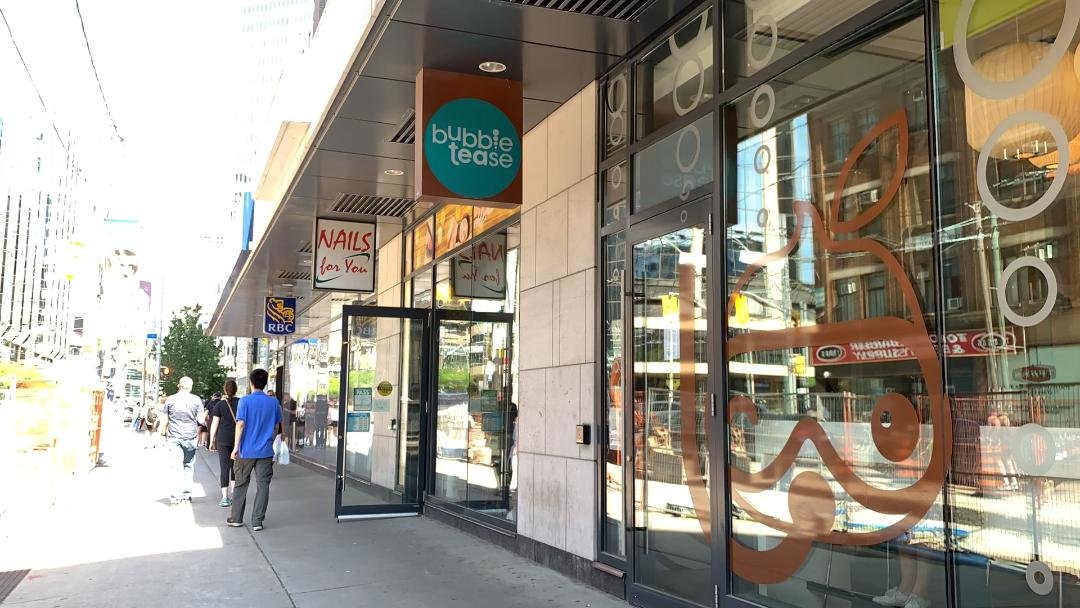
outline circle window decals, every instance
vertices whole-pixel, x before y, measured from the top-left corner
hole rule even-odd
[[[1052,572],[1047,564],[1038,560],[1029,563],[1026,569],[1025,574],[1026,581],[1030,589],[1036,594],[1045,596],[1051,593],[1054,585]]]
[[[771,165],[772,155],[771,147],[763,143],[756,151],[754,157],[754,170],[759,174],[763,174],[767,172]]]
[[[976,94],[989,99],[1002,100],[1017,96],[1030,89],[1048,76],[1069,50],[1072,39],[1080,23],[1080,3],[1073,1],[1066,2],[1065,13],[1054,43],[1049,51],[1033,69],[1023,76],[1010,81],[992,81],[979,74],[971,61],[967,42],[968,38],[967,32],[975,0],[962,0],[959,9],[953,33],[955,66],[964,83]]]
[[[758,18],[752,26],[748,37],[747,48],[747,60],[750,67],[754,70],[759,70],[768,65],[772,60],[777,48],[778,38],[778,25],[775,16],[768,14],[764,14]],[[754,42],[758,35],[762,26],[768,27],[770,37],[768,50],[763,57],[760,58],[754,55]]]
[[[758,88],[751,97],[750,106],[750,119],[753,126],[757,128],[762,128],[771,121],[775,108],[775,92],[771,85],[765,84]],[[758,112],[758,106],[760,101],[763,97],[767,98],[768,106],[767,104],[768,111],[761,115]]]
[[[1036,476],[1041,476],[1049,474],[1054,465],[1056,449],[1056,443],[1048,429],[1036,423],[1029,423],[1024,425],[1017,431],[1010,449],[1010,454],[1017,467],[1026,474]]]
[[[1048,318],[1054,307],[1058,293],[1058,285],[1056,276],[1048,263],[1038,257],[1030,256],[1023,256],[1009,263],[1002,272],[996,292],[997,302],[1002,314],[1010,321],[1019,326],[1028,327],[1034,326]],[[1010,305],[1007,298],[1007,287],[1010,280],[1017,271],[1025,267],[1031,267],[1037,270],[1043,275],[1047,285],[1046,299],[1039,311],[1031,315],[1026,316],[1018,314]]]
[[[1065,186],[1067,171],[1056,171],[1050,186],[1037,201],[1023,208],[1012,208],[1004,206],[996,199],[987,182],[987,172],[989,158],[998,141],[1008,129],[1021,124],[1030,123],[1037,123],[1046,128],[1054,138],[1059,154],[1059,167],[1069,167],[1069,139],[1060,123],[1053,117],[1043,112],[1032,110],[1025,110],[1012,115],[1000,123],[990,134],[980,150],[977,163],[977,184],[979,193],[986,207],[1001,219],[1017,222],[1027,220],[1039,214],[1054,202]]]

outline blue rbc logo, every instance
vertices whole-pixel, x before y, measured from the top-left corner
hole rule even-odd
[[[270,335],[288,335],[294,333],[295,329],[296,303],[296,298],[288,297],[266,297],[264,312],[264,332]]]
[[[518,175],[521,163],[521,145],[520,138],[509,118],[493,104],[476,98],[463,98],[448,102],[433,114],[424,132],[424,156],[435,177],[450,191],[465,198],[482,199],[497,195],[508,187]]]

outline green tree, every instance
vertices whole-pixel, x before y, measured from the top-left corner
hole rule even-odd
[[[193,307],[185,307],[171,320],[167,334],[163,337],[161,361],[163,368],[169,368],[169,373],[162,376],[161,383],[164,394],[170,395],[176,392],[179,379],[184,376],[190,377],[193,383],[192,393],[207,399],[213,392],[221,390],[226,377],[227,370],[220,364],[221,351],[219,343],[214,337],[206,335],[204,325],[200,322],[201,306]]]

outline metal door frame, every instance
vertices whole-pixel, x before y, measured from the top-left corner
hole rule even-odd
[[[337,466],[335,474],[335,515],[338,520],[347,519],[380,518],[420,515],[424,505],[426,471],[428,455],[427,416],[429,411],[431,378],[430,369],[432,338],[432,328],[430,311],[426,309],[374,306],[346,305],[342,308],[341,323],[341,348],[337,439],[338,443]],[[345,435],[346,421],[351,320],[357,317],[390,318],[415,321],[422,323],[421,349],[417,356],[421,368],[420,429],[416,498],[414,503],[376,505],[342,505],[342,493],[346,482],[345,473]],[[400,422],[400,399],[397,412],[399,440],[405,428]],[[406,336],[402,332],[402,341]],[[399,382],[401,370],[399,366]]]

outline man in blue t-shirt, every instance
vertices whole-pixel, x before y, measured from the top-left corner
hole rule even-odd
[[[268,379],[268,371],[256,368],[249,376],[253,391],[240,399],[236,414],[235,446],[232,454],[235,482],[231,515],[227,520],[229,527],[242,527],[248,487],[253,473],[256,479],[257,487],[252,518],[252,531],[262,530],[269,497],[269,488],[273,473],[274,450],[273,441],[280,431],[282,419],[278,400],[264,392]]]

